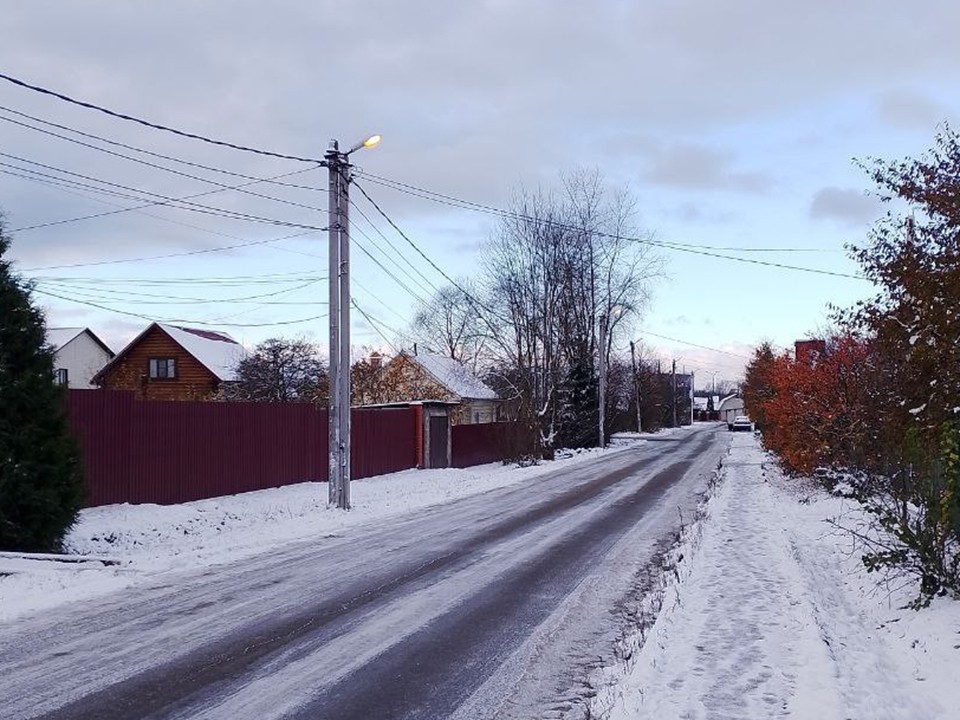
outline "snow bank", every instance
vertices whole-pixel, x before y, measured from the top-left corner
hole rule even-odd
[[[602,451],[591,449],[558,454],[558,460],[520,469],[495,463],[466,469],[412,470],[351,482],[352,510],[345,512],[327,507],[327,484],[306,483],[170,506],[123,504],[84,509],[64,545],[70,555],[103,557],[120,562],[115,567],[96,562],[77,564],[0,557],[0,622],[29,612],[119,589],[168,571],[185,570],[234,561],[290,543],[337,534],[346,529],[532,479],[543,474],[633,446],[630,442]]]
[[[737,436],[723,466],[721,486],[708,506],[699,546],[689,539],[667,603],[644,638],[641,649],[613,669],[621,681],[603,690],[594,701],[593,715],[618,720],[637,717],[738,718],[782,717],[899,719],[906,718],[954,718],[960,703],[960,688],[955,677],[960,658],[960,603],[943,599],[921,612],[900,609],[915,596],[912,588],[880,592],[843,536],[824,521],[851,508],[812,485],[785,480],[752,436]]]

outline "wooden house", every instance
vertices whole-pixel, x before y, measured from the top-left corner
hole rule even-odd
[[[246,354],[245,349],[228,335],[213,331],[153,323],[135,338],[107,365],[93,379],[102,388],[135,391],[140,399],[161,400],[210,400],[224,384],[237,381],[236,367]]]
[[[486,385],[461,363],[451,358],[427,353],[413,354],[403,351],[383,366],[380,388],[385,402],[438,401],[454,405],[451,415],[452,424],[472,424],[489,423],[500,420],[502,402],[496,392]]]

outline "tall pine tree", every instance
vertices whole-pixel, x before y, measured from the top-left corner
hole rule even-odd
[[[83,486],[77,447],[68,430],[65,413],[64,390],[54,383],[54,353],[46,344],[44,315],[31,302],[29,287],[12,271],[10,262],[4,258],[10,244],[0,215],[0,550],[39,551],[58,550],[65,533],[74,522],[82,500]]]

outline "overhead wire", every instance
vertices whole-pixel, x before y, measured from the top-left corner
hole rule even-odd
[[[351,303],[356,310],[365,318],[371,327],[386,343],[397,355],[400,351],[397,347],[386,335],[382,330],[381,327],[394,332],[395,336],[399,336],[401,334],[380,321],[375,319],[362,308],[357,302],[355,298],[351,298]]]
[[[135,116],[120,112],[89,102],[77,99],[62,93],[24,81],[4,73],[0,73],[0,79],[25,89],[54,98],[74,105],[105,114],[109,116],[182,137],[199,141],[209,144],[258,155],[293,161],[319,164],[325,166],[327,161],[321,159],[301,156],[242,145],[201,135],[151,121]]]
[[[278,178],[310,171],[317,168],[304,168],[272,178],[261,178],[251,175],[189,160],[172,155],[161,153],[87,132],[62,124],[40,118],[6,106],[0,105],[0,110],[47,126],[52,127],[113,146],[194,168],[216,173],[231,177],[257,181],[277,186],[314,192],[327,192],[326,188],[294,183],[282,182]],[[13,121],[0,115],[0,120]],[[40,128],[30,128],[40,132]],[[27,123],[22,125],[30,127]]]
[[[214,322],[195,319],[169,318],[159,318],[138,313],[110,307],[102,304],[69,297],[48,291],[33,289],[36,293],[42,295],[81,305],[92,307],[114,313],[146,320],[151,322],[178,323],[193,325],[204,325],[209,326],[214,325],[222,327],[242,327],[246,328],[259,327],[268,327],[298,324],[314,321],[326,318],[327,314],[318,315],[300,319],[260,323],[228,323]]]
[[[135,188],[118,183],[71,171],[6,153],[0,152],[0,157],[4,157],[91,182],[143,195],[158,198],[163,201],[155,204],[238,220],[319,231],[325,231],[326,228],[287,221],[240,212],[194,202],[183,198],[175,198],[151,191]],[[78,185],[95,192],[104,192],[103,188],[75,181],[68,178],[61,178],[28,168],[23,168],[0,162],[0,166],[29,172],[55,180],[64,181]],[[77,218],[17,229],[18,232],[84,219],[117,213],[111,212]],[[223,190],[215,190],[200,194],[210,194]],[[116,191],[106,190],[108,194],[116,194]],[[144,199],[133,196],[128,196],[132,199]]]
[[[640,333],[661,339],[686,345],[722,354],[727,355],[746,360],[752,359],[741,354],[708,346],[685,340],[661,335],[641,328],[639,331]]]
[[[232,186],[225,183],[186,172],[135,157],[50,131],[40,128],[0,115],[0,120],[8,122],[100,152],[182,177],[213,185],[225,190],[235,191],[262,199],[318,212],[327,213],[328,209],[296,202],[246,189],[247,184],[255,184],[258,179],[254,178],[255,182]],[[304,172],[317,169],[320,165],[300,171]]]
[[[350,203],[353,207],[368,224],[394,252],[398,258],[420,276],[430,289],[428,289],[418,282],[418,284],[427,293],[439,291],[439,287],[403,254],[396,246],[380,229],[359,206],[351,198]]]
[[[560,228],[582,232],[592,232],[595,236],[627,241],[674,251],[706,256],[738,262],[845,278],[861,280],[866,280],[865,276],[827,270],[734,256],[719,253],[711,246],[665,241],[627,236],[598,231],[546,219],[538,218],[427,190],[362,171],[358,171],[358,175],[383,186],[418,197],[464,209],[469,209],[505,218],[536,222]],[[782,248],[725,248],[726,250],[740,252],[782,252]],[[806,251],[809,249],[791,249],[791,251]]]

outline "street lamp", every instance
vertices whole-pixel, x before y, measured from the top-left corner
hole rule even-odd
[[[350,509],[350,296],[349,261],[349,184],[352,180],[349,156],[362,148],[372,148],[379,144],[381,135],[371,135],[344,152],[340,151],[338,141],[332,139],[324,158],[329,177],[328,193],[329,281],[329,403],[328,426],[329,452],[328,503],[342,509]]]

